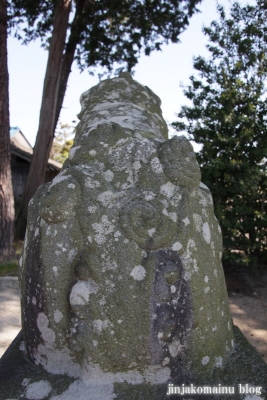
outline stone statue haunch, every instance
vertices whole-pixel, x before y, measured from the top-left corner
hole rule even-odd
[[[127,382],[133,384],[160,384],[209,376],[222,367],[235,347],[227,296],[221,264],[222,244],[220,227],[214,215],[212,198],[208,188],[200,182],[200,171],[191,144],[183,137],[167,138],[167,127],[162,117],[159,98],[148,88],[139,84],[127,73],[121,73],[119,77],[104,81],[83,94],[81,98],[82,110],[74,144],[60,174],[51,182],[40,187],[30,203],[27,234],[20,264],[20,281],[22,293],[23,325],[26,353],[29,360],[49,372],[81,377],[87,382]]]

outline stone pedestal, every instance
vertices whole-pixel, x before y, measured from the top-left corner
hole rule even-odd
[[[246,339],[237,327],[233,326],[234,337],[236,346],[223,369],[215,370],[213,376],[206,380],[182,381],[190,387],[192,383],[195,388],[199,386],[216,387],[222,391],[222,387],[234,388],[235,394],[228,395],[222,394],[213,395],[209,394],[183,395],[168,395],[168,384],[130,383],[111,380],[110,381],[100,380],[97,384],[93,384],[80,378],[74,378],[64,374],[52,374],[48,372],[41,366],[37,366],[29,362],[25,356],[22,332],[17,337],[0,360],[0,400],[13,400],[17,399],[28,400],[104,400],[116,399],[121,400],[162,400],[173,399],[223,400],[227,399],[236,400],[266,400],[267,376],[267,365]],[[240,382],[245,390],[246,384],[257,389],[261,388],[261,395],[238,394]],[[177,378],[170,381],[174,386],[183,385],[181,381]]]

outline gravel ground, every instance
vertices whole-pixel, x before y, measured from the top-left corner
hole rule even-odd
[[[0,278],[0,357],[1,357],[9,345],[20,331],[21,327],[20,300],[19,292],[18,287],[18,283],[16,278]]]
[[[249,341],[256,349],[266,362],[267,364],[267,274],[259,279],[261,280],[256,282],[252,280],[247,276],[246,281],[247,286],[252,289],[249,295],[245,295],[241,291],[237,292],[233,291],[229,293],[229,300],[232,317],[235,325],[237,325]]]

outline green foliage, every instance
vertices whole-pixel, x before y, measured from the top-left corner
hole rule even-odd
[[[205,27],[204,32],[209,38],[208,50],[211,56],[207,59],[198,56],[194,60],[194,67],[198,72],[198,76],[190,76],[190,86],[184,88],[185,96],[192,101],[192,106],[183,106],[178,116],[179,120],[173,124],[177,131],[186,130],[194,141],[204,146],[197,156],[202,170],[202,180],[211,190],[215,205],[215,213],[222,227],[224,244],[224,262],[243,261],[252,265],[266,263],[267,249],[267,231],[266,200],[267,179],[266,175],[267,135],[266,83],[267,73],[267,0],[257,0],[257,5],[241,7],[237,2],[232,5],[229,18],[222,7],[218,5],[219,21],[213,21],[210,27]]]
[[[124,0],[106,1],[108,0],[94,1],[77,0],[72,2],[73,12],[75,16],[69,24],[69,40],[66,47],[66,52],[73,43],[77,44],[76,59],[81,69],[99,65],[111,71],[114,63],[121,64],[122,68],[127,67],[130,71],[137,62],[142,48],[148,56],[154,50],[160,50],[163,43],[169,41],[178,42],[178,37],[188,24],[190,18],[196,10],[196,5],[202,0],[136,0],[132,1]],[[16,36],[26,43],[37,38],[41,38],[45,47],[48,43],[47,38],[51,37],[56,0],[11,0],[9,4],[9,25],[14,31]]]
[[[0,275],[1,277],[8,276],[18,276],[18,262],[16,261],[5,261],[1,262],[0,263]]]
[[[14,259],[10,261],[4,261],[0,262],[0,276],[18,276],[18,259],[23,245],[23,241],[17,240],[15,241],[14,241],[12,245],[13,249]]]
[[[68,157],[68,156],[70,149],[73,145],[74,139],[75,129],[74,127],[67,124],[60,123],[58,129],[56,130],[50,153],[50,158],[54,160],[63,164]]]

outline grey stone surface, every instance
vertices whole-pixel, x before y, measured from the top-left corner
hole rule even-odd
[[[128,73],[122,73],[119,77],[102,82],[81,96],[82,110],[74,144],[60,174],[52,182],[40,187],[29,205],[28,228],[20,264],[24,343],[26,357],[38,369],[25,375],[21,390],[25,398],[32,399],[38,391],[38,398],[61,399],[73,398],[82,399],[165,399],[168,382],[178,383],[236,382],[248,378],[250,383],[257,384],[265,379],[266,365],[254,351],[244,367],[244,358],[251,350],[238,332],[233,331],[221,262],[222,246],[220,227],[214,215],[212,198],[208,188],[200,182],[200,172],[191,144],[183,137],[167,138],[167,128],[161,114],[159,98],[149,89],[134,81]],[[22,358],[17,342],[12,351]],[[53,380],[55,376],[61,376],[62,387]]]

